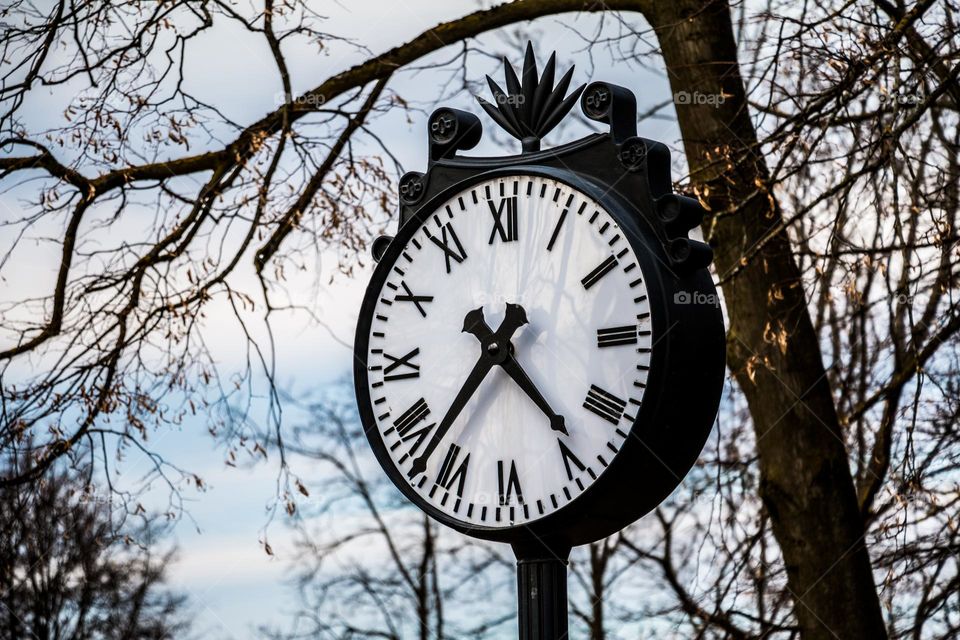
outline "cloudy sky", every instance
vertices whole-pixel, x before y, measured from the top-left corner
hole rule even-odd
[[[225,453],[198,422],[154,436],[148,444],[171,461],[200,475],[208,486],[206,492],[187,492],[189,516],[177,525],[173,539],[181,551],[173,571],[172,586],[188,593],[205,638],[252,638],[257,624],[283,625],[298,603],[287,583],[292,556],[292,534],[279,519],[266,530],[274,555],[268,556],[260,545],[276,491],[277,469],[273,460],[237,469],[224,464]],[[334,383],[349,373],[352,363],[350,350],[357,309],[370,270],[359,271],[353,279],[337,277],[327,285],[336,257],[320,256],[312,271],[293,284],[293,295],[314,298],[317,318],[289,315],[279,319],[277,348],[279,381],[289,389],[308,391]],[[274,108],[281,88],[264,42],[239,29],[221,28],[189,43],[188,91],[216,106],[235,122],[250,123]],[[658,69],[642,69],[617,60],[618,54],[598,47],[591,58],[582,52],[582,42],[573,32],[589,33],[599,27],[596,17],[562,16],[490,35],[473,44],[478,48],[509,53],[518,66],[523,52],[507,43],[532,38],[541,62],[556,48],[560,68],[576,62],[575,84],[599,78],[625,85],[637,93],[640,113],[670,98],[667,82]],[[325,29],[379,53],[410,39],[433,24],[474,11],[478,3],[464,0],[378,0],[347,3],[318,2],[317,11],[329,17]],[[363,60],[355,47],[332,43],[318,54],[316,47],[290,41],[286,50],[296,93],[318,85],[325,78]],[[372,127],[408,171],[426,167],[425,117],[398,112],[377,118]],[[429,113],[448,72],[429,70],[402,73],[390,86]],[[237,329],[214,312],[207,321],[205,337],[223,372],[240,366]],[[675,177],[683,168],[672,106],[640,124],[640,134],[664,142],[674,150]],[[18,278],[3,283],[8,297],[49,274],[54,247],[40,248],[19,265]],[[59,125],[67,96],[52,92],[29,105],[31,124],[38,127]],[[30,191],[16,190],[0,192],[0,213],[13,216],[25,210],[23,199]],[[454,104],[480,114],[488,134],[494,125],[476,106],[472,96],[462,93],[452,97]],[[147,463],[132,454],[123,469],[129,480],[146,471]],[[588,131],[575,124],[547,141],[563,143]],[[469,75],[479,80],[494,69],[495,62],[479,59]],[[488,137],[474,153],[497,155],[504,152]],[[459,49],[457,44],[430,57],[431,63],[448,59]],[[294,471],[309,478],[305,461],[293,460]],[[607,18],[608,34],[621,28]],[[325,285],[319,292],[312,285],[321,280]],[[638,21],[634,28],[647,28]]]

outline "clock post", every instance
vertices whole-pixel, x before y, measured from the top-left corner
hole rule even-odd
[[[534,640],[566,638],[568,633],[567,588],[567,567],[570,547],[550,546],[540,541],[530,544],[514,544],[513,548],[517,561],[518,615],[520,640]]]
[[[380,465],[402,493],[429,516],[463,534],[512,545],[517,561],[519,637],[523,640],[554,640],[567,637],[567,563],[572,548],[610,536],[652,510],[678,486],[701,452],[716,415],[724,378],[724,325],[711,273],[712,248],[688,234],[700,226],[705,212],[695,199],[672,193],[669,151],[663,144],[637,136],[636,98],[628,89],[601,81],[571,89],[572,67],[558,79],[554,54],[539,73],[530,43],[520,75],[504,60],[505,90],[487,76],[493,102],[477,98],[482,109],[502,129],[521,142],[521,154],[501,157],[466,156],[483,135],[477,115],[442,106],[428,118],[428,170],[403,174],[399,187],[400,210],[396,236],[379,236],[371,248],[377,264],[361,305],[355,341],[354,387],[364,431]],[[542,140],[578,102],[584,116],[605,130],[543,150]]]

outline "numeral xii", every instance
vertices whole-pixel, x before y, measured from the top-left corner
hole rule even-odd
[[[488,200],[489,209],[493,219],[493,228],[491,232],[488,244],[493,244],[495,238],[499,237],[500,241],[505,242],[510,242],[518,239],[518,223],[517,216],[518,198],[514,196],[501,198],[498,206],[494,206],[493,200]]]

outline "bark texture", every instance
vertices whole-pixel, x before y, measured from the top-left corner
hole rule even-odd
[[[875,639],[887,636],[864,537],[865,533],[835,405],[788,236],[781,230],[745,265],[740,259],[784,219],[774,195],[767,190],[768,168],[757,146],[757,136],[748,112],[745,90],[738,63],[728,3],[685,0],[658,4],[646,14],[657,31],[674,93],[724,95],[722,104],[676,104],[692,181],[716,216],[705,224],[705,232],[713,237],[719,275],[739,270],[722,288],[730,327],[727,345],[728,363],[748,401],[755,429],[761,476],[760,494],[768,511],[785,561],[796,616],[805,639]]]

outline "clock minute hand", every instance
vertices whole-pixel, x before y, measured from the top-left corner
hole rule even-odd
[[[509,356],[510,338],[520,327],[528,322],[525,312],[520,305],[508,303],[505,318],[496,332],[491,331],[484,318],[482,307],[468,312],[464,319],[463,331],[471,333],[480,339],[483,349],[480,356],[429,442],[423,453],[415,459],[407,477],[411,479],[420,473],[424,472],[429,458],[494,364],[502,363],[504,358]]]
[[[482,307],[470,311],[466,314],[462,331],[473,335],[482,343],[493,336],[493,332],[485,320]]]
[[[459,415],[492,367],[494,363],[486,354],[482,354],[467,377],[463,384],[431,438],[424,452],[414,460],[412,466],[407,475],[411,479],[426,470],[426,463],[450,427]]]

